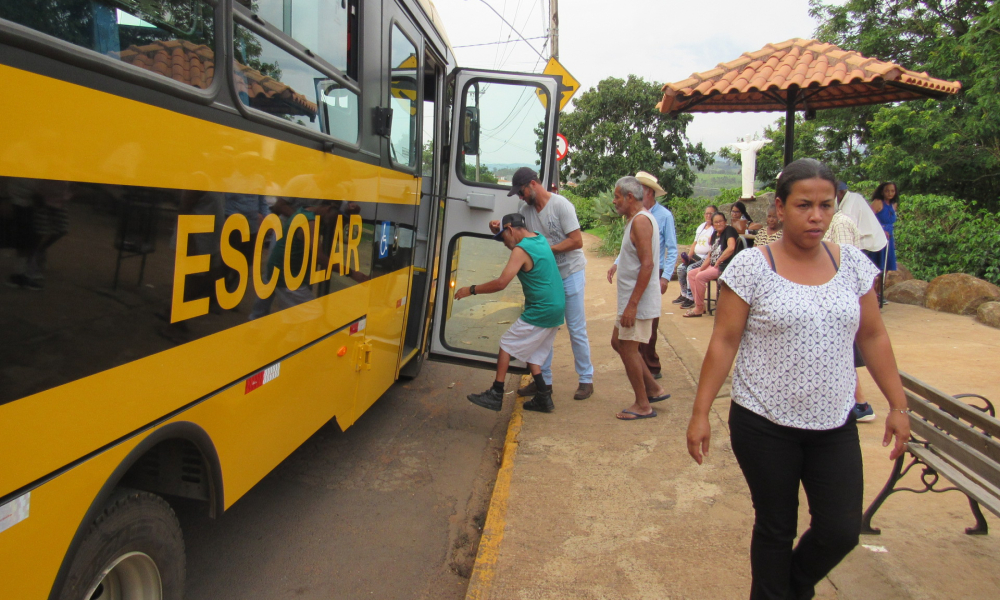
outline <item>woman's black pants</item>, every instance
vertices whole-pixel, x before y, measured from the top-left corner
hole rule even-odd
[[[862,459],[856,423],[852,415],[844,425],[831,430],[815,431],[778,425],[732,402],[729,419],[732,447],[749,487],[755,512],[755,520],[751,542],[752,600],[796,600],[813,598],[815,585],[824,577],[858,544],[862,517],[863,487]],[[797,528],[800,481],[805,491],[811,517],[810,526],[793,549]]]

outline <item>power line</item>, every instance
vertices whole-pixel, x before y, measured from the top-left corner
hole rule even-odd
[[[479,0],[499,17],[513,32],[517,34],[519,38],[523,41],[537,54],[544,60],[545,58],[525,37],[498,12],[485,0]]]
[[[494,57],[491,69],[496,69],[497,62],[503,47],[498,44],[494,50]],[[503,27],[499,27],[498,42],[503,40]],[[501,10],[502,14],[506,12],[506,2],[508,1],[504,0],[503,6]],[[510,32],[508,30],[507,37],[508,42],[511,36]]]
[[[452,48],[466,48],[471,47],[486,46],[498,44],[502,44],[515,43],[521,41],[515,39],[513,40],[501,41],[475,44],[452,46]],[[525,38],[529,40],[545,39],[548,37],[546,36],[539,36],[535,37]]]
[[[521,26],[522,30],[527,26],[535,9],[540,6],[542,0],[535,0],[535,1],[530,8],[524,22]],[[501,69],[505,67],[512,56],[516,47],[511,46],[510,51],[501,63]],[[512,21],[515,25],[517,24],[516,13]],[[548,39],[547,35],[546,37],[536,39]]]

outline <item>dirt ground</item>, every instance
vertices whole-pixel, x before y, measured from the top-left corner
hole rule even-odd
[[[748,491],[729,444],[727,432],[728,398],[716,401],[712,450],[705,465],[698,467],[687,455],[684,438],[701,361],[711,333],[713,318],[685,319],[670,301],[680,292],[674,281],[665,297],[658,350],[664,367],[664,384],[674,397],[655,406],[660,416],[643,422],[616,422],[613,414],[630,403],[631,392],[618,358],[608,346],[614,319],[614,289],[603,276],[612,261],[587,252],[587,321],[596,371],[594,398],[580,403],[570,399],[575,382],[567,333],[558,334],[555,361],[556,412],[549,414],[525,413],[512,480],[504,533],[492,587],[477,597],[499,599],[581,599],[746,598],[749,588],[749,545],[753,514]],[[1000,555],[1000,533],[969,537],[963,530],[974,523],[965,496],[955,491],[942,494],[899,493],[891,496],[873,520],[883,534],[868,537],[818,586],[818,599],[1000,598],[1000,573],[994,568]],[[951,393],[976,392],[1000,401],[1000,332],[963,317],[890,303],[883,313],[901,369]],[[879,416],[874,422],[860,425],[865,466],[865,506],[883,486],[892,465],[881,442],[886,404],[866,372],[862,372],[862,386]],[[808,526],[808,508],[801,497],[800,532]],[[585,236],[588,250],[596,247],[596,238]]]

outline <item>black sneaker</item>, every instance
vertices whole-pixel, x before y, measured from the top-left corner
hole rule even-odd
[[[526,410],[539,412],[550,413],[554,410],[554,404],[552,400],[552,393],[551,390],[537,393],[531,400],[524,402],[523,407]]]
[[[503,394],[494,390],[492,387],[481,393],[477,394],[469,394],[467,397],[470,402],[479,406],[495,411],[500,411],[502,407]]]
[[[685,301],[679,306],[683,309],[687,309],[691,308],[695,306],[695,302],[693,300],[689,299],[685,299]]]
[[[680,295],[670,303],[674,304],[680,304],[684,302],[684,301],[688,299],[683,294],[681,295]]]

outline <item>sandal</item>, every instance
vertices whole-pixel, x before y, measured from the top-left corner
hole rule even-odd
[[[683,317],[688,318],[698,317],[702,317],[704,313],[696,313],[692,311],[689,311],[683,315]]]

